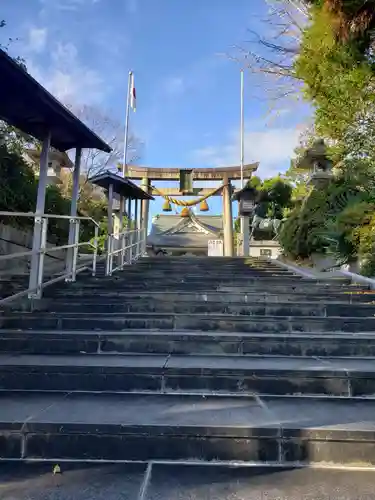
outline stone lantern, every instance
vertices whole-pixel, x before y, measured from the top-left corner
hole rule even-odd
[[[323,139],[317,139],[311,147],[307,149],[297,166],[312,171],[307,184],[313,185],[316,188],[320,188],[328,184],[333,177],[332,169],[333,165],[332,161],[328,157],[327,152],[327,148]]]
[[[245,187],[240,190],[235,192],[232,199],[238,201],[239,205],[239,215],[244,217],[248,217],[253,215],[255,208],[257,196],[257,190],[252,187]]]
[[[239,216],[243,217],[243,222],[241,224],[241,233],[238,239],[238,254],[244,256],[248,256],[249,254],[250,235],[249,230],[249,217],[253,216],[256,205],[256,202],[258,193],[256,189],[249,186],[247,186],[242,189],[238,191],[236,191],[232,197],[232,200],[238,201],[238,210]]]

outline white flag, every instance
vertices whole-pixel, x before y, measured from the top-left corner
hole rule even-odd
[[[134,83],[134,74],[131,74],[130,91],[130,106],[135,113],[136,110],[136,91]]]

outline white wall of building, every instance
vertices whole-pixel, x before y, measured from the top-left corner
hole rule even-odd
[[[250,257],[260,257],[276,259],[281,253],[281,248],[277,241],[269,240],[271,241],[264,240],[258,241],[250,241],[249,252]]]

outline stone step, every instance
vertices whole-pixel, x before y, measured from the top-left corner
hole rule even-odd
[[[123,292],[120,294],[101,294],[99,299],[95,296],[78,294],[65,289],[53,294],[55,298],[60,297],[70,301],[78,300],[82,303],[91,304],[124,304],[128,301],[141,300],[183,302],[200,302],[249,303],[249,304],[262,302],[267,303],[303,303],[307,302],[312,303],[330,303],[335,302],[348,304],[349,303],[354,303],[375,304],[375,291],[369,291],[365,293],[349,291],[333,294],[326,291],[319,293],[315,289],[315,294],[311,293],[285,292],[275,293],[245,292],[241,293],[216,291],[202,292],[182,292],[177,294],[169,292]],[[49,290],[47,289],[45,294],[46,300],[41,301],[40,306],[44,308],[51,305]]]
[[[182,267],[192,269],[235,269],[269,269],[290,270],[282,266],[272,263],[265,262],[261,263],[256,263],[241,261],[223,262],[209,260],[196,262],[187,262],[182,260],[178,261],[172,261],[164,259],[158,259],[151,261],[141,260],[137,262],[136,267],[142,269],[174,269],[178,270]]]
[[[187,269],[193,271],[205,272],[210,270],[214,271],[218,269],[222,270],[223,272],[230,271],[243,271],[247,272],[258,271],[258,270],[263,271],[294,272],[292,269],[285,268],[280,266],[267,264],[263,265],[241,264],[221,264],[217,263],[211,264],[207,262],[197,265],[181,263],[175,263],[171,264],[160,262],[158,263],[146,264],[139,262],[132,267],[128,266],[124,270],[137,270],[149,272],[150,271],[155,271],[174,270],[179,273],[183,269]]]
[[[276,270],[290,272],[291,270],[278,265],[264,263],[263,265],[247,264],[242,262],[236,263],[219,263],[217,262],[213,263],[208,261],[197,264],[178,262],[171,263],[169,262],[159,260],[158,262],[149,263],[145,263],[145,261],[139,261],[133,266],[125,266],[127,270],[135,269],[148,270],[158,270],[173,269],[177,271],[181,270],[181,268],[192,270],[197,270],[201,271],[222,269],[223,271],[228,270]]]
[[[51,313],[45,312],[37,313],[15,312],[9,312],[0,317],[0,328],[21,330],[36,329],[44,330],[59,329],[86,330],[127,330],[131,329],[160,330],[200,330],[204,332],[208,331],[276,333],[321,332],[337,331],[342,332],[371,332],[375,330],[375,317],[341,317],[281,316],[244,316],[225,314],[185,314],[151,313],[81,313]]]
[[[71,289],[79,288],[88,289],[122,289],[125,287],[133,287],[142,288],[158,286],[162,286],[166,287],[176,285],[190,286],[191,287],[204,285],[209,289],[215,286],[249,286],[254,285],[261,286],[265,288],[276,285],[287,287],[302,284],[310,286],[322,285],[314,281],[308,280],[298,277],[291,277],[287,279],[275,277],[252,277],[242,276],[241,278],[229,277],[212,276],[207,279],[200,277],[189,278],[182,276],[177,278],[172,274],[159,279],[136,277],[138,278],[111,280],[106,281],[99,278],[95,278],[90,280],[78,281],[69,285]],[[342,284],[347,285],[344,281]]]
[[[141,354],[222,355],[242,355],[293,356],[346,357],[375,357],[375,334],[325,332],[321,333],[266,334],[257,332],[252,333],[204,332],[197,331],[187,332],[168,331],[160,332],[146,332],[142,330],[115,331],[37,330],[30,331],[0,330],[0,353],[29,354]]]
[[[250,285],[239,285],[235,286],[229,285],[219,285],[216,289],[223,292],[238,293],[260,292],[263,293],[310,293],[314,294],[325,293],[333,294],[338,293],[350,293],[354,292],[359,293],[367,293],[368,290],[362,285],[347,285],[345,284],[339,285],[327,282],[324,283],[312,281],[299,281],[301,282],[291,284],[287,282],[267,285],[257,282]],[[182,285],[177,285],[176,287],[181,286]]]
[[[321,303],[313,302],[285,302],[270,303],[264,302],[249,303],[194,301],[187,302],[156,299],[128,299],[121,302],[102,301],[97,299],[87,300],[83,299],[75,302],[66,301],[66,299],[47,301],[35,306],[35,310],[62,313],[85,313],[90,314],[94,308],[96,314],[119,313],[138,313],[143,312],[148,313],[209,314],[215,313],[248,316],[302,316],[325,317],[337,316],[346,317],[368,317],[375,316],[375,304],[352,304],[336,302]]]
[[[124,283],[120,286],[110,286],[110,284],[103,287],[99,283],[95,285],[82,286],[78,283],[74,285],[67,284],[51,289],[47,289],[45,295],[51,297],[72,294],[88,296],[122,296],[122,294],[128,295],[130,293],[172,293],[176,294],[195,293],[207,293],[215,291],[240,294],[253,293],[267,294],[271,293],[276,294],[294,293],[315,295],[320,294],[337,294],[357,292],[359,295],[368,291],[359,286],[343,286],[318,284],[314,282],[301,282],[290,284],[281,283],[273,284],[264,284],[257,281],[253,283],[240,286],[231,286],[220,284],[208,284],[204,281],[195,284],[189,283],[176,283],[166,285],[162,282],[154,284],[140,281],[135,284],[128,283]]]
[[[261,272],[250,272],[242,271],[237,273],[231,272],[220,273],[219,275],[215,272],[197,273],[185,272],[181,270],[178,273],[170,270],[166,270],[160,273],[150,273],[136,271],[119,273],[111,276],[97,277],[92,277],[88,275],[85,280],[86,283],[95,283],[99,281],[103,283],[114,282],[114,283],[121,282],[141,280],[148,280],[153,281],[167,278],[179,280],[183,279],[187,280],[196,281],[204,279],[213,279],[228,280],[238,279],[240,280],[260,278],[270,278],[299,280],[303,278],[291,273],[287,274],[274,271],[269,273]],[[342,283],[350,283],[346,278],[335,282]]]
[[[207,397],[180,395],[146,395],[70,394],[6,393],[0,395],[0,434],[2,459],[29,459],[70,460],[190,460],[226,460],[271,463],[294,466],[298,463],[375,465],[375,401],[367,400],[296,398],[288,401],[272,398]]]
[[[120,392],[149,391],[159,393],[200,393],[206,395],[218,393],[243,395],[247,394],[288,396],[295,395],[338,397],[375,397],[375,358],[336,358],[241,356],[121,355],[108,355],[59,356],[37,355],[0,355],[0,391],[29,390],[34,391],[105,392],[109,393]]]
[[[294,272],[290,270],[279,266],[270,266],[234,265],[223,265],[217,264],[211,265],[207,263],[199,265],[192,265],[181,263],[172,265],[168,264],[163,265],[161,264],[143,265],[139,263],[133,266],[128,266],[124,268],[124,272],[138,271],[141,272],[162,272],[168,270],[172,270],[180,273],[182,268],[194,272],[198,272],[217,271],[218,267],[222,272],[250,272],[265,271],[288,272]]]
[[[170,264],[175,263],[182,263],[192,265],[198,265],[208,263],[214,265],[239,265],[243,264],[252,265],[277,265],[272,260],[249,257],[213,257],[207,258],[207,256],[197,257],[169,256],[162,258],[155,256],[148,256],[144,258],[141,258],[138,262],[139,265],[153,264],[160,265],[166,263]]]

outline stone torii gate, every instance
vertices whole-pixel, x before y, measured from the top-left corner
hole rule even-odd
[[[222,189],[215,194],[222,196],[223,204],[224,251],[224,256],[233,256],[233,228],[232,205],[232,186],[231,181],[241,179],[241,170],[239,166],[214,168],[183,169],[175,168],[152,168],[137,166],[128,166],[128,178],[142,181],[142,189],[151,195],[156,196],[160,194],[164,196],[176,197],[181,196],[197,196],[202,197],[212,192],[216,186],[202,188],[193,186],[193,181],[222,181]],[[155,190],[152,185],[152,181],[180,181],[180,188],[162,188]],[[258,167],[258,163],[244,165],[243,174],[244,179],[250,179],[253,173]],[[143,220],[148,222],[149,216],[149,203],[147,200],[142,207],[143,212],[142,216]]]

